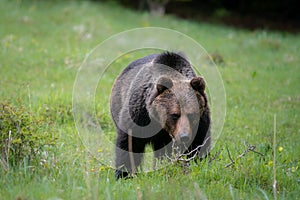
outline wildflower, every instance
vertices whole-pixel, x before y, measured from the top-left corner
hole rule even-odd
[[[273,161],[271,159],[267,164],[267,166],[272,166],[273,165]]]
[[[297,171],[296,170],[298,169],[298,166],[294,167],[294,165],[291,169],[292,174],[293,173]]]
[[[281,145],[279,148],[278,146],[278,151],[281,152],[283,151],[283,147]]]
[[[105,166],[100,166],[99,169],[99,171],[103,171],[107,169],[106,168]]]

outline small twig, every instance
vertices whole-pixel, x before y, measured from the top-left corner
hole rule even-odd
[[[276,114],[274,114],[274,125],[273,142],[273,191],[274,199],[277,200],[277,188],[276,171]]]
[[[226,148],[229,158],[231,162],[232,163],[227,164],[226,167],[228,167],[234,164],[235,162],[232,158],[230,152],[228,148],[228,146],[226,146]]]
[[[2,159],[0,159],[2,168],[6,171],[8,167],[7,168],[7,163],[4,157],[1,156],[0,158]]]
[[[9,167],[9,162],[8,162],[10,154],[11,143],[12,141],[11,130],[9,130],[8,135],[7,143],[5,144],[4,145],[4,152],[5,156],[4,154],[3,157],[1,155],[1,163],[4,169],[7,170]]]
[[[262,153],[258,152],[253,149],[251,149],[249,150],[255,153],[260,155],[261,156],[266,156]]]
[[[208,162],[210,163],[215,160],[216,160],[216,158],[220,155],[223,150],[223,148],[222,148],[216,153],[215,154],[215,155],[211,157],[210,157]]]
[[[243,157],[249,152],[250,152],[250,151],[258,154],[262,156],[263,156],[265,155],[259,152],[255,151],[256,147],[257,146],[251,145],[246,145],[246,142],[245,144],[246,148],[241,154],[237,156],[235,160],[233,160],[230,153],[228,148],[226,147],[228,154],[229,158],[231,162],[225,165],[226,168],[231,166],[234,165],[237,160]]]
[[[181,154],[180,157],[187,156],[188,156],[199,150],[201,147],[205,146],[206,142],[211,138],[209,137],[207,138],[206,138],[202,145],[198,145],[196,148],[189,152],[185,154]]]
[[[206,138],[202,145],[197,146],[196,148],[191,151],[187,153],[179,154],[175,155],[175,159],[171,158],[167,155],[167,158],[171,160],[172,162],[176,162],[180,161],[184,162],[188,162],[194,159],[198,154],[194,152],[198,152],[198,150],[202,147],[206,145],[206,142],[211,138],[209,137],[207,138]],[[176,149],[175,145],[175,141],[173,141],[173,146],[172,144],[173,149]],[[183,157],[187,157],[191,155],[193,154],[193,156],[189,158],[185,158]]]

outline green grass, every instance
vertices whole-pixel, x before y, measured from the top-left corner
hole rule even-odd
[[[0,103],[8,103],[15,107],[23,107],[36,118],[40,118],[46,124],[51,124],[51,128],[39,131],[50,132],[58,138],[55,146],[40,162],[28,164],[24,161],[20,165],[6,169],[0,165],[0,199],[197,199],[201,198],[216,199],[273,199],[273,151],[277,156],[276,164],[277,194],[278,199],[298,199],[300,191],[300,91],[300,69],[299,64],[300,36],[287,33],[263,30],[247,31],[216,25],[181,20],[170,16],[159,18],[153,17],[145,13],[137,13],[112,4],[107,4],[84,1],[15,1],[1,0],[0,5],[0,40],[1,44],[0,63]],[[72,106],[72,91],[77,72],[86,54],[99,43],[114,34],[128,29],[149,26],[158,26],[178,30],[190,36],[201,44],[211,53],[217,52],[226,61],[218,66],[225,85],[227,100],[227,115],[222,134],[211,154],[221,153],[212,161],[205,160],[199,164],[191,163],[191,167],[187,170],[176,164],[157,171],[141,174],[130,180],[115,181],[112,169],[105,167],[87,151],[78,136],[71,112]],[[107,74],[99,90],[107,91],[99,97],[108,100],[111,84],[119,71],[140,55],[134,54],[118,60]],[[108,111],[108,101],[103,100],[103,105],[97,105],[99,118],[110,138],[114,138],[114,129]],[[226,146],[234,159],[245,150],[244,141],[256,146],[256,150],[265,156],[250,152],[240,159],[231,167],[225,167],[230,161]],[[274,113],[277,119],[277,147],[273,150],[273,123]],[[278,147],[284,148],[280,153]],[[6,134],[0,129],[0,134]]]

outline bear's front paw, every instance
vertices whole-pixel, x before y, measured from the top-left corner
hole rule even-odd
[[[123,178],[127,179],[132,177],[128,175],[130,174],[126,171],[119,170],[115,170],[115,176],[116,180],[118,180]]]

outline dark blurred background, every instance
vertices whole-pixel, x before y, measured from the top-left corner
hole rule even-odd
[[[297,4],[296,0],[115,0],[120,4],[129,8],[141,11],[148,11],[155,15],[171,14],[182,18],[195,20],[196,21],[220,23],[232,26],[235,26],[250,29],[274,29],[295,32],[299,32],[300,28],[300,14],[298,14],[299,7]]]

